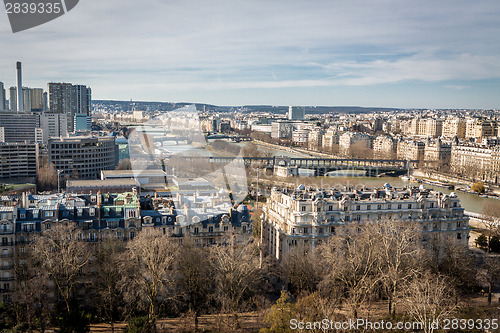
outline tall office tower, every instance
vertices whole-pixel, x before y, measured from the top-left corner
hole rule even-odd
[[[29,90],[31,91],[30,92],[31,106],[30,104],[31,111],[43,111],[44,104],[43,95],[44,97],[44,92],[42,88],[33,88]]]
[[[6,109],[6,91],[5,91],[3,82],[0,82],[0,112],[4,112]]]
[[[9,90],[9,107],[11,112],[16,112],[17,110],[17,91],[16,87],[10,87]]]
[[[288,115],[288,119],[291,120],[304,120],[305,115],[305,111],[303,107],[290,106],[289,108]]]
[[[48,101],[49,111],[53,113],[63,113],[67,114],[68,133],[69,131],[71,133],[75,131],[75,116],[78,114],[84,114],[90,117],[91,115],[91,89],[81,85],[73,85],[69,83],[48,83]]]
[[[16,66],[17,72],[17,102],[18,100],[17,107],[17,111],[21,113],[24,112],[23,106],[24,106],[23,98],[22,79],[22,71],[21,62],[17,62]]]
[[[24,87],[22,88],[23,100],[23,111],[26,112],[31,112],[31,89],[26,87]]]
[[[42,129],[42,140],[45,145],[50,138],[63,137],[67,137],[68,132],[67,131],[67,115],[63,113],[45,113],[45,112],[40,115],[40,126]]]

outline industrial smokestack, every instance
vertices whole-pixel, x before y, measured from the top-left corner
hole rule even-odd
[[[21,62],[17,62],[16,69],[17,67],[17,111],[22,113],[23,112],[23,107],[24,103],[23,98],[22,79],[22,71]]]

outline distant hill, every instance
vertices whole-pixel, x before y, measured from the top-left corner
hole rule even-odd
[[[288,113],[288,106],[256,105],[234,106],[219,106],[208,104],[181,102],[182,103],[162,102],[134,101],[96,100],[95,100],[94,99],[93,104],[99,104],[125,111],[131,111],[134,107],[138,110],[149,111],[171,111],[189,105],[195,104],[197,109],[216,112],[230,112],[234,111],[247,112],[266,112],[280,114]],[[343,113],[355,113],[388,112],[398,111],[402,109],[390,108],[367,107],[349,106],[304,106],[307,114]]]

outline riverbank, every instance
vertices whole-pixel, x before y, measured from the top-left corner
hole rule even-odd
[[[447,182],[457,184],[461,184],[465,185],[472,186],[475,182],[469,179],[442,173],[435,171],[426,171],[417,169],[412,171],[412,176],[419,177],[423,177],[429,179],[437,180],[443,182]],[[500,187],[485,183],[488,187],[491,192],[497,195],[500,195]]]

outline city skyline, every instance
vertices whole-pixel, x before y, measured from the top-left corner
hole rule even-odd
[[[500,52],[498,17],[500,4],[493,1],[442,1],[437,4],[431,1],[412,3],[386,0],[372,2],[354,1],[344,2],[318,1],[313,5],[298,1],[259,2],[197,1],[187,4],[178,2],[167,4],[151,0],[145,3],[112,0],[105,3],[83,2],[68,14],[44,25],[12,35],[5,12],[0,23],[0,41],[3,51],[0,55],[0,79],[7,88],[15,85],[15,62],[22,61],[24,86],[45,88],[48,82],[70,82],[92,86],[95,100],[105,99],[178,102],[195,102],[219,105],[342,105],[407,108],[447,108],[498,109],[500,104]]]

